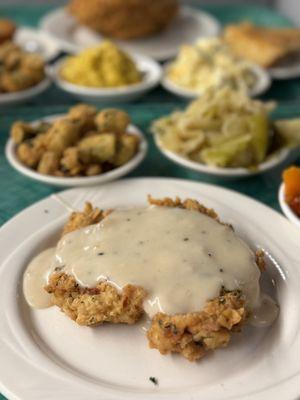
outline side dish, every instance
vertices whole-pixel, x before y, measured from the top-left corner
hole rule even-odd
[[[42,122],[38,124],[34,124],[18,121],[13,124],[11,130],[11,137],[16,146],[16,154],[20,161],[27,167],[33,169],[42,174],[60,177],[91,176],[103,173],[127,163],[137,153],[139,146],[139,137],[127,132],[131,117],[125,112],[118,109],[102,109],[99,113],[95,107],[84,104],[80,104],[71,108],[66,115],[51,122]]]
[[[96,47],[87,49],[75,56],[69,56],[60,69],[59,74],[65,80],[76,85],[95,88],[108,88],[126,86],[141,82],[142,80],[142,73],[139,71],[132,58],[113,43],[109,41],[105,41]]]
[[[243,92],[239,92],[226,88],[220,90],[211,90],[189,105],[186,110],[173,112],[168,116],[160,118],[153,123],[152,130],[157,137],[160,146],[195,162],[223,168],[235,168],[239,167],[254,168],[274,154],[283,147],[300,145],[300,119],[288,121],[283,120],[274,123],[269,119],[269,114],[275,107],[275,103],[266,103],[256,100],[252,100]]]
[[[253,252],[245,242],[236,235],[232,226],[221,222],[214,210],[209,209],[192,199],[182,201],[178,198],[157,200],[149,197],[150,206],[143,208],[120,209],[103,211],[87,203],[83,212],[73,212],[63,230],[62,236],[55,248],[45,250],[31,261],[24,274],[23,288],[26,300],[32,307],[41,308],[55,305],[80,325],[96,326],[104,322],[134,324],[145,313],[151,322],[147,334],[150,347],[158,349],[163,354],[178,353],[191,361],[199,360],[210,351],[227,345],[233,333],[247,323],[252,323],[256,326],[268,326],[276,319],[278,307],[271,298],[260,292],[259,279],[264,267],[263,251]]]
[[[39,55],[25,52],[15,43],[8,41],[0,45],[0,94],[5,93],[18,92],[27,89],[36,85],[44,79],[45,75],[45,67],[43,59]]]
[[[1,17],[0,22],[0,44],[1,44],[7,41],[11,41],[12,40],[15,33],[17,27],[13,21],[6,19],[2,19]]]
[[[283,172],[283,178],[285,190],[285,199],[288,204],[295,214],[300,218],[300,167],[292,166]]]
[[[169,80],[184,88],[194,90],[199,93],[211,88],[219,88],[228,87],[248,92],[255,85],[257,78],[253,71],[253,64],[238,57],[234,54],[226,43],[220,38],[209,38],[200,40],[193,45],[186,45],[182,46],[177,58],[168,66],[166,75]]]
[[[264,67],[271,67],[276,66],[283,62],[290,60],[300,51],[300,29],[292,28],[272,28],[256,26],[248,22],[235,25],[231,25],[225,28],[224,36],[225,40],[237,55],[254,62]]]
[[[134,39],[152,35],[165,29],[173,20],[177,14],[178,8],[177,0],[115,0],[111,1],[103,0],[71,0],[67,10],[82,24],[108,37],[112,37],[120,39]]]

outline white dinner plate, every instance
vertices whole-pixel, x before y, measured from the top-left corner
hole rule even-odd
[[[294,400],[300,395],[300,367],[299,363],[300,341],[300,275],[299,230],[278,213],[260,203],[238,193],[214,186],[188,181],[168,179],[149,178],[122,180],[96,188],[72,189],[47,198],[35,204],[19,214],[1,228],[0,279],[1,283],[0,300],[0,391],[11,399],[22,399],[122,400],[126,399],[137,400],[190,400],[194,399],[217,400],[283,400]],[[254,248],[263,248],[267,257],[267,269],[262,280],[263,290],[269,290],[280,306],[280,316],[270,328],[243,327],[242,333],[236,333],[228,347],[217,351],[199,362],[192,363],[178,356],[161,356],[158,351],[149,348],[140,325],[128,326],[106,325],[90,328],[77,325],[55,307],[42,310],[30,309],[25,302],[22,291],[22,275],[28,261],[41,250],[55,243],[58,239],[60,231],[69,214],[64,204],[80,210],[87,200],[102,208],[144,206],[149,193],[155,197],[174,196],[194,198],[217,211],[223,220],[233,224],[238,234]],[[152,376],[158,379],[158,385],[154,385],[148,378]]]
[[[116,41],[121,47],[130,52],[134,52],[147,55],[158,60],[165,60],[175,56],[177,53],[181,44],[193,42],[200,37],[216,36],[220,30],[220,25],[214,17],[204,12],[187,7],[181,7],[177,16],[168,29],[160,33],[147,38],[127,41]],[[75,53],[86,47],[92,46],[100,42],[103,38],[100,34],[96,33],[88,28],[80,25],[76,21],[64,8],[59,8],[47,14],[41,21],[40,27],[57,39],[62,49],[68,52]]]
[[[294,212],[290,207],[285,200],[285,187],[284,183],[282,183],[279,188],[278,195],[278,200],[282,211],[287,218],[293,223],[297,226],[300,227],[300,219]]]
[[[54,82],[59,88],[84,102],[94,102],[107,104],[133,101],[144,95],[159,84],[162,76],[162,70],[159,64],[150,58],[145,56],[134,54],[130,54],[135,63],[139,71],[141,71],[143,78],[141,82],[127,86],[112,88],[92,88],[73,84],[65,80],[60,76],[59,71],[66,59],[66,58],[57,61],[49,70]]]
[[[22,47],[26,51],[39,54],[46,62],[50,61],[56,57],[60,53],[60,49],[56,41],[50,35],[43,31],[39,29],[35,29],[30,27],[20,26],[17,30],[14,36],[14,41]]]
[[[39,95],[45,91],[50,87],[51,83],[51,81],[47,75],[43,80],[34,86],[24,90],[16,92],[8,93],[0,93],[0,106],[6,106],[25,102]]]
[[[16,146],[10,137],[5,148],[5,154],[8,161],[12,167],[22,174],[30,178],[53,186],[70,187],[99,185],[119,178],[127,174],[137,167],[143,160],[147,152],[148,144],[142,132],[134,125],[130,125],[128,129],[129,133],[136,135],[140,138],[139,150],[133,158],[123,165],[107,172],[94,176],[72,177],[59,177],[48,175],[44,175],[28,167],[21,163],[16,154]],[[64,115],[55,115],[43,119],[42,121],[51,122]],[[37,121],[33,121],[33,125],[41,122],[41,120]]]
[[[231,179],[247,177],[252,176],[259,174],[264,173],[276,167],[288,159],[289,159],[292,153],[292,150],[287,148],[283,148],[267,160],[260,164],[256,169],[238,168],[223,168],[200,163],[189,159],[182,156],[172,151],[165,149],[162,144],[158,134],[154,134],[154,139],[157,147],[163,155],[169,159],[177,164],[194,171],[205,174],[215,176]]]
[[[164,68],[163,77],[161,83],[164,88],[168,91],[180,97],[192,100],[201,97],[202,93],[198,90],[198,91],[183,87],[177,84],[170,79],[169,79],[167,75],[167,71],[171,63],[167,63]],[[254,97],[260,95],[269,89],[271,85],[271,79],[269,73],[265,70],[257,65],[253,64],[251,67],[251,70],[254,75],[256,79],[254,86],[250,88],[248,92],[249,96]]]

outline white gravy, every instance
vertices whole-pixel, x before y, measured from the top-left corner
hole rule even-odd
[[[68,274],[73,275],[79,284],[86,287],[94,287],[99,281],[106,280],[120,289],[128,283],[143,286],[147,291],[148,295],[144,305],[146,313],[151,317],[159,310],[169,314],[182,313],[201,310],[207,301],[219,295],[222,285],[228,290],[240,289],[245,293],[248,309],[259,310],[260,300],[259,280],[260,272],[255,262],[255,255],[247,245],[227,226],[222,225],[211,218],[198,212],[181,209],[151,206],[147,208],[123,210],[115,210],[99,223],[67,234],[58,243],[52,263],[49,263],[49,256],[53,250],[41,254],[30,263],[24,277],[24,293],[29,304],[35,307],[46,307],[49,303],[49,298],[42,288],[46,283],[47,278],[52,271],[57,268]]]
[[[29,264],[25,272],[23,280],[23,292],[27,302],[31,307],[38,308],[46,308],[52,305],[49,294],[44,290],[44,286],[47,284],[48,276],[51,270],[51,267],[55,253],[56,248],[50,248],[45,250],[36,256]]]

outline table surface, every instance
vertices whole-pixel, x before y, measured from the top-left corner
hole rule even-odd
[[[153,176],[174,177],[215,184],[244,193],[274,208],[279,210],[277,195],[282,173],[283,165],[266,174],[241,180],[226,181],[189,171],[164,158],[155,147],[149,129],[149,125],[153,119],[185,106],[185,102],[166,92],[162,88],[157,88],[145,97],[137,102],[122,106],[131,116],[133,121],[144,131],[149,142],[149,151],[145,161],[129,176]],[[25,104],[0,109],[0,180],[1,184],[0,205],[0,225],[29,205],[61,189],[38,183],[24,177],[12,169],[7,163],[4,153],[4,147],[8,137],[9,128],[14,120],[33,120],[53,114],[62,113],[75,103],[73,98],[53,87],[44,94]],[[210,5],[202,8],[214,15],[224,25],[228,23],[241,21],[246,19],[260,24],[282,26],[287,26],[291,24],[286,18],[274,11],[263,7],[251,6],[224,6]],[[277,99],[278,107],[274,114],[274,118],[286,118],[300,115],[300,79],[273,82],[271,89],[261,98],[265,99]],[[42,6],[12,6],[0,7],[0,16],[6,16],[12,18],[20,25],[37,26],[40,18],[53,8],[48,5]],[[0,400],[5,398],[0,395]]]

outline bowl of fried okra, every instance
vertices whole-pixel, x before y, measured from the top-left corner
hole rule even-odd
[[[11,126],[10,137],[6,146],[6,156],[10,164],[19,172],[33,179],[57,186],[82,186],[99,184],[113,180],[128,173],[138,166],[145,156],[147,149],[147,143],[141,131],[132,123],[129,114],[122,110],[110,108],[98,110],[93,105],[79,104],[69,109],[68,114],[51,116],[40,120],[29,123],[24,121],[17,121]]]

